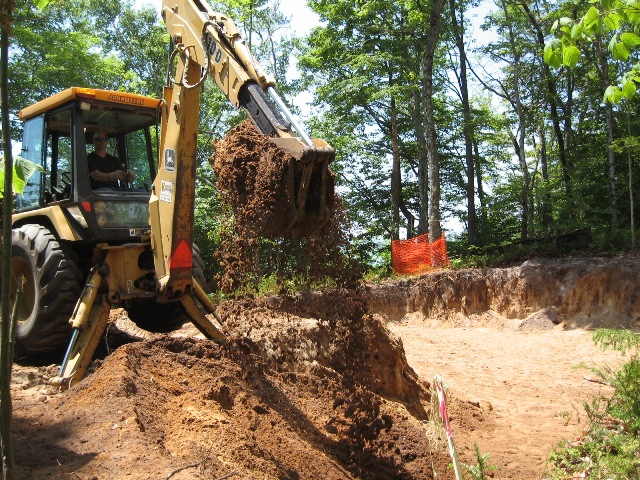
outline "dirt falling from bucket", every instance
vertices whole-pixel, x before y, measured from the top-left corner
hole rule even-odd
[[[326,222],[309,223],[305,230],[292,235],[290,228],[295,195],[288,175],[296,160],[271,142],[269,137],[260,133],[249,119],[228,132],[223,140],[214,142],[215,154],[209,160],[218,178],[221,202],[231,215],[221,235],[221,243],[217,256],[222,272],[216,279],[221,290],[227,293],[253,288],[261,276],[275,272],[279,278],[305,278],[306,282],[316,283],[332,277],[339,286],[351,285],[360,277],[360,270],[348,255],[349,245],[348,222],[341,200],[333,193],[333,173],[327,191],[332,197],[330,204],[333,213]]]

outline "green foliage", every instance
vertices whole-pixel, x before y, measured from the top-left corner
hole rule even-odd
[[[326,279],[320,282],[314,282],[310,284],[306,275],[291,275],[293,276],[282,275],[282,272],[274,272],[267,275],[264,275],[259,278],[255,289],[255,294],[259,296],[281,295],[292,294],[312,288],[334,287],[336,284]]]
[[[637,437],[640,432],[640,358],[634,357],[622,366],[619,371],[608,376],[615,389],[615,391],[607,407],[607,411],[612,417],[620,420],[628,432]]]
[[[35,0],[35,2],[34,2],[39,9],[42,10],[46,8],[53,0]]]
[[[474,458],[477,464],[473,465],[468,465],[463,463],[463,467],[469,476],[471,480],[486,480],[490,477],[493,477],[493,473],[499,467],[488,464],[489,454],[483,454],[481,453],[477,442],[474,442]]]
[[[13,158],[12,190],[14,194],[22,194],[29,178],[37,171],[43,171],[42,167],[34,163],[19,156]],[[4,197],[5,167],[4,158],[0,156],[0,199]]]
[[[18,110],[71,86],[82,86],[115,90],[125,90],[157,97],[161,95],[166,69],[168,35],[165,27],[154,8],[134,9],[131,0],[70,0],[62,2],[51,2],[43,12],[32,2],[20,2],[16,7],[14,35],[9,62],[10,78],[9,103],[12,108],[13,134],[16,140],[21,130],[16,114]]]
[[[583,405],[589,421],[589,428],[585,438],[578,442],[560,442],[549,456],[550,471],[554,479],[569,476],[584,474],[589,478],[626,479],[640,479],[640,458],[637,454],[640,450],[640,359],[638,355],[640,348],[640,335],[627,330],[599,329],[593,335],[594,342],[604,349],[615,349],[624,354],[633,352],[629,360],[616,372],[608,367],[591,369],[596,373],[608,384],[615,388],[610,398],[598,397]]]
[[[322,23],[307,36],[298,64],[304,83],[314,90],[316,104],[325,106],[313,123],[313,131],[333,145],[338,153],[333,169],[337,171],[340,185],[359,241],[358,247],[368,268],[376,268],[376,259],[379,255],[378,245],[385,244],[388,249],[389,239],[397,233],[398,227],[394,222],[390,180],[392,156],[398,155],[401,166],[402,200],[408,211],[417,218],[424,207],[419,201],[417,172],[426,162],[424,152],[419,152],[418,138],[425,136],[424,107],[419,95],[424,86],[423,58],[426,38],[430,28],[425,5],[412,1],[388,2],[378,1],[360,3],[341,0],[336,2],[310,1],[307,5],[319,15]],[[437,76],[433,82],[435,103],[440,107],[436,123],[443,133],[451,129],[446,104],[444,80]],[[436,55],[436,68],[442,67],[446,61],[444,55]],[[389,19],[402,28],[389,28]],[[392,121],[398,129],[392,131]]]
[[[607,405],[607,413],[622,422],[626,430],[637,436],[640,432],[640,356],[640,334],[628,330],[598,329],[593,336],[594,342],[604,350],[611,349],[619,351],[624,355],[631,352],[631,358],[616,372],[606,367],[596,372],[616,389]]]
[[[640,479],[640,465],[637,458],[637,453],[640,449],[640,439],[599,425],[594,423],[585,438],[580,442],[571,442],[564,440],[558,444],[549,456],[548,461],[550,478],[554,480],[560,480],[568,478],[579,478],[625,480]]]
[[[593,337],[594,343],[599,346],[604,350],[612,349],[621,352],[624,356],[630,351],[637,355],[640,348],[640,334],[628,330],[608,329],[599,329],[594,332]]]
[[[581,18],[562,17],[555,21],[550,31],[557,36],[545,44],[543,56],[546,63],[557,69],[563,66],[574,69],[583,58],[583,50],[592,44],[608,38],[608,50],[613,60],[625,63],[631,62],[634,53],[640,44],[640,37],[637,33],[640,23],[640,9],[636,1],[602,0],[593,1]],[[631,100],[636,94],[636,85],[640,80],[640,63],[625,66],[628,70],[621,75],[619,84],[608,86],[603,95],[603,100],[613,103],[619,103],[623,99]]]

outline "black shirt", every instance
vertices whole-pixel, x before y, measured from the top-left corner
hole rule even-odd
[[[91,152],[87,157],[89,173],[97,170],[104,173],[110,173],[122,168],[117,158],[107,153],[105,158],[101,157],[94,152]],[[109,188],[118,188],[118,184],[117,181],[99,181],[90,176],[90,185],[93,190],[106,187]]]

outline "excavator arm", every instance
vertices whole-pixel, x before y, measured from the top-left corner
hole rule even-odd
[[[175,47],[173,55],[180,55],[188,61],[199,65],[202,70],[201,83],[207,77],[212,77],[234,108],[244,108],[263,134],[274,138],[276,144],[281,139],[293,138],[297,141],[282,142],[284,148],[296,158],[300,158],[305,147],[309,147],[313,150],[327,148],[329,156],[333,151],[326,142],[320,141],[316,144],[302,129],[275,90],[275,79],[266,72],[253,56],[233,21],[225,15],[212,11],[206,2],[197,0],[164,0],[162,14]],[[173,84],[186,87],[192,86],[185,77],[172,79]],[[298,138],[294,137],[292,130],[296,132]]]
[[[163,116],[160,159],[150,202],[151,237],[161,300],[177,299],[191,291],[191,259],[198,121],[201,86],[207,77],[211,77],[235,108],[243,108],[263,134],[269,136],[274,144],[294,159],[289,174],[289,182],[296,185],[293,189],[287,231],[269,233],[274,236],[300,233],[299,225],[322,225],[330,216],[333,187],[328,165],[335,157],[334,149],[323,140],[309,138],[276,92],[275,81],[254,58],[233,21],[226,16],[215,12],[202,0],[164,0],[162,14],[171,38],[172,50],[169,63],[168,82],[164,95],[166,108]],[[306,202],[312,195],[314,201]]]

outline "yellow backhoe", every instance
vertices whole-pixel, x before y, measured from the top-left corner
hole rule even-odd
[[[302,225],[320,225],[330,217],[333,186],[328,166],[335,156],[333,148],[322,140],[309,138],[275,91],[275,82],[255,60],[231,19],[214,11],[202,0],[164,0],[162,15],[172,39],[164,98],[160,100],[129,93],[72,87],[20,111],[19,116],[25,122],[21,156],[43,167],[30,181],[17,200],[12,222],[12,300],[19,289],[17,345],[25,353],[52,352],[68,345],[58,376],[51,381],[64,389],[82,379],[105,330],[111,306],[122,306],[139,326],[158,331],[173,329],[186,315],[208,338],[223,341],[225,337],[210,318],[215,308],[203,289],[202,261],[193,240],[196,157],[201,86],[207,77],[212,78],[236,108],[244,108],[261,132],[271,137],[273,143],[291,155],[295,187],[291,193],[288,228],[299,235]],[[91,189],[87,156],[95,134],[108,136],[108,153],[118,159],[120,171],[136,171],[135,183],[119,181],[117,187]]]

